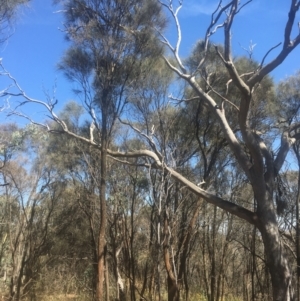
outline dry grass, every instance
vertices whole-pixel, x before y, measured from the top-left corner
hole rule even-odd
[[[40,296],[39,295],[38,300],[43,301],[86,301],[90,300],[90,297],[85,295],[69,294],[58,294],[56,295],[46,295]]]

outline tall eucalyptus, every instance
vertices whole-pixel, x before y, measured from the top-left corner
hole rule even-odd
[[[106,204],[107,184],[107,149],[110,145],[115,123],[121,115],[128,101],[128,97],[140,77],[146,72],[152,58],[158,56],[163,48],[158,43],[154,26],[160,30],[164,27],[165,22],[159,6],[156,1],[108,0],[71,0],[62,2],[64,8],[66,37],[71,43],[61,62],[60,67],[69,79],[79,84],[77,91],[81,96],[92,121],[90,128],[90,142],[99,141],[101,155],[99,159],[101,163],[100,206],[100,224],[98,238],[97,264],[98,270],[97,293],[97,300],[104,300],[103,286],[105,267],[105,258],[107,250],[106,238],[107,214]]]

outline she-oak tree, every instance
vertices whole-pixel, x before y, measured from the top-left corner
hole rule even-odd
[[[252,187],[254,198],[257,205],[254,212],[201,188],[166,163],[164,156],[149,133],[139,132],[152,148],[122,152],[105,147],[105,152],[110,157],[123,162],[124,164],[128,163],[127,158],[147,157],[149,159],[143,166],[160,169],[185,186],[194,193],[208,202],[256,226],[260,233],[265,247],[266,261],[270,273],[273,292],[273,300],[284,301],[294,300],[294,294],[292,280],[292,275],[279,232],[276,208],[274,201],[276,179],[288,153],[291,147],[300,137],[298,130],[300,124],[291,122],[289,126],[282,126],[281,142],[278,152],[273,151],[264,138],[250,122],[251,105],[253,101],[256,89],[264,77],[280,65],[285,59],[300,43],[300,34],[292,38],[293,29],[297,26],[295,19],[300,6],[300,1],[290,0],[290,8],[283,35],[282,49],[272,61],[265,63],[269,51],[258,67],[247,72],[247,76],[238,72],[231,54],[231,29],[234,23],[235,17],[245,5],[252,1],[242,2],[237,0],[229,1],[224,5],[221,1],[213,14],[204,39],[204,54],[194,70],[189,70],[179,55],[179,49],[181,41],[181,33],[178,14],[183,2],[179,1],[178,7],[174,9],[172,1],[159,0],[160,5],[168,11],[174,19],[178,35],[177,43],[173,47],[161,32],[162,43],[174,54],[172,60],[165,56],[164,59],[169,68],[180,78],[188,84],[196,96],[192,101],[203,101],[215,117],[236,161],[236,166],[241,169]],[[216,46],[215,51],[224,64],[231,79],[229,84],[235,86],[239,92],[238,100],[227,99],[226,93],[220,93],[211,86],[210,77],[206,77],[206,89],[202,88],[197,81],[196,76],[202,76],[201,71],[206,61],[206,54],[211,36],[217,31],[223,29],[224,33],[224,52]],[[104,151],[100,140],[80,136],[70,130],[65,122],[54,113],[54,103],[32,99],[26,94],[11,75],[3,69],[3,74],[10,77],[18,91],[15,93],[8,90],[2,91],[2,96],[20,96],[24,99],[19,106],[34,103],[44,106],[49,112],[52,118],[61,128],[62,132]],[[228,106],[234,106],[238,120],[239,130],[235,132],[225,114]],[[122,28],[129,34],[135,35],[136,32],[126,27]],[[35,123],[29,116],[25,116],[15,110],[15,113],[26,118]],[[94,112],[90,106],[89,112],[95,122]],[[54,130],[47,126],[41,124],[49,131]]]

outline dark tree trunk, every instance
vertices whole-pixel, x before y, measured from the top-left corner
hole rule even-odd
[[[180,290],[178,285],[174,279],[172,279],[168,274],[168,282],[167,280],[168,288],[168,301],[179,301],[180,299]]]
[[[299,215],[300,189],[300,157],[299,148],[300,146],[298,141],[293,147],[294,152],[296,156],[298,165],[298,181],[296,205],[295,209],[296,211],[295,218],[296,216],[296,240],[295,238],[296,248],[297,268],[296,273],[297,277],[297,281],[296,296],[297,296],[296,300],[300,301],[300,223]]]
[[[168,297],[168,301],[179,301],[180,299],[180,289],[179,284],[173,271],[172,262],[171,264],[172,259],[170,258],[169,245],[170,235],[168,227],[169,227],[167,212],[167,209],[165,209],[164,216],[164,240],[163,244],[164,258],[165,267],[167,272],[167,285]]]
[[[217,208],[215,205],[214,210],[214,212],[212,224],[212,229],[211,246],[209,246],[211,262],[211,266],[210,285],[210,301],[215,301],[215,297],[216,281],[216,263],[215,254],[216,250],[215,250],[216,230],[216,220]]]
[[[200,206],[200,201],[197,202],[199,202],[196,207],[193,214],[188,227],[185,231],[180,242],[179,249],[182,249],[182,253],[180,257],[179,270],[178,275],[178,279],[182,284],[182,281],[185,285],[186,296],[186,300],[188,300],[189,290],[187,276],[187,263],[186,263],[188,256],[188,254],[190,243],[192,236],[192,232],[194,228],[199,214]],[[185,220],[183,220],[183,225],[185,222]]]
[[[98,268],[97,291],[97,301],[101,301],[104,300],[104,284],[103,286],[105,275],[105,264],[106,242],[106,191],[107,161],[107,144],[108,140],[107,133],[107,116],[106,111],[107,105],[105,100],[106,96],[104,95],[103,105],[102,110],[102,122],[101,145],[101,171],[100,194],[100,226],[98,240],[98,258],[97,264]]]

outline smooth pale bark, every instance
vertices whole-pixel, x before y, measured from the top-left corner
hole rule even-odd
[[[293,300],[294,292],[292,285],[292,275],[285,252],[284,248],[278,229],[277,223],[270,220],[266,220],[260,229],[260,231],[264,245],[267,264],[271,276],[271,280],[273,289],[273,301],[288,301]]]
[[[273,203],[272,194],[273,196],[273,190],[264,193],[264,195],[256,194],[261,197],[257,199],[257,208],[258,220],[257,227],[262,237],[265,252],[266,262],[270,274],[273,291],[273,301],[289,301],[294,299],[294,290],[292,284],[292,274],[281,236],[280,236],[277,219],[277,213]],[[253,186],[254,192],[261,187]],[[274,181],[268,183],[269,188]]]

